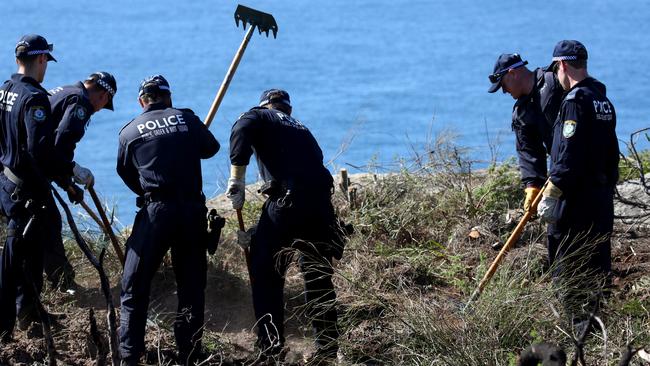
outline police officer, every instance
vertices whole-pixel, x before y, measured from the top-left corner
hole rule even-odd
[[[323,156],[317,142],[305,125],[291,116],[292,110],[289,94],[284,90],[272,89],[264,92],[258,106],[243,114],[233,125],[230,140],[231,171],[227,193],[235,209],[241,209],[245,200],[245,172],[251,156],[255,152],[260,173],[265,183],[262,192],[268,195],[250,245],[253,304],[258,328],[257,346],[265,359],[282,358],[284,353],[284,310],[283,293],[284,281],[289,259],[280,252],[292,246],[301,252],[301,270],[304,276],[307,313],[313,325],[317,350],[312,358],[315,364],[323,364],[335,360],[338,347],[337,313],[334,308],[336,297],[332,282],[332,251],[331,232],[336,218],[330,198],[333,186],[332,176],[323,164]]]
[[[487,92],[493,93],[502,88],[504,93],[509,93],[516,101],[513,107],[512,120],[512,128],[516,136],[516,149],[518,156],[522,182],[525,189],[525,198],[524,209],[528,211],[531,205],[547,178],[547,154],[551,153],[553,125],[557,116],[563,92],[562,88],[557,82],[552,71],[539,68],[532,71],[526,67],[528,61],[523,61],[519,54],[501,54],[494,65],[493,73],[488,77],[492,84]]]
[[[552,62],[548,69],[553,69],[561,86],[567,92],[562,102],[559,115],[554,126],[553,145],[551,156],[550,181],[538,208],[538,212],[544,221],[548,221],[549,259],[557,267],[554,273],[556,280],[571,280],[573,289],[564,299],[564,304],[574,321],[584,320],[590,312],[598,311],[599,299],[591,294],[599,294],[609,279],[611,268],[611,249],[610,236],[613,230],[613,195],[618,176],[619,151],[616,132],[616,116],[613,104],[607,99],[605,86],[587,73],[587,50],[583,44],[574,40],[563,40],[555,46]]]
[[[17,312],[25,328],[39,319],[36,305],[42,288],[43,258],[43,247],[49,244],[49,221],[44,217],[42,206],[47,210],[56,209],[50,190],[50,179],[56,178],[56,173],[62,166],[55,153],[53,141],[55,124],[51,116],[51,109],[47,93],[40,84],[44,79],[49,61],[56,61],[51,54],[53,47],[42,36],[31,34],[22,37],[16,45],[15,53],[18,72],[0,87],[0,159],[3,169],[0,179],[0,205],[8,219],[7,236],[0,259],[0,336],[3,341],[11,340]],[[83,192],[77,187],[68,192],[70,199],[76,201],[83,198]],[[60,179],[54,179],[60,187],[66,188],[70,184]],[[16,298],[20,291],[22,300]]]
[[[214,156],[219,148],[219,144],[203,123],[191,110],[173,108],[169,83],[160,74],[146,78],[141,84],[139,91],[139,102],[144,112],[120,130],[117,171],[124,182],[138,197],[139,210],[134,221],[132,233],[127,242],[125,265],[122,279],[121,302],[120,351],[126,365],[136,365],[144,349],[144,335],[149,299],[151,281],[165,254],[170,248],[177,285],[178,311],[174,326],[174,332],[181,362],[192,364],[200,353],[204,312],[204,294],[207,266],[205,237],[207,228],[205,198],[202,192],[201,160]]]
[[[64,170],[57,173],[63,176],[72,177],[76,183],[89,187],[94,184],[94,178],[90,170],[80,165],[74,161],[74,152],[76,145],[84,135],[92,115],[103,108],[113,110],[112,100],[117,90],[115,78],[107,72],[97,72],[92,74],[84,81],[50,90],[50,100],[53,120],[57,125],[54,142],[56,151],[65,163]],[[69,288],[73,287],[74,271],[65,254],[61,234],[61,217],[55,206],[49,211],[50,221],[54,230],[51,235],[53,240],[50,245],[46,246],[44,261],[45,272],[53,287]]]

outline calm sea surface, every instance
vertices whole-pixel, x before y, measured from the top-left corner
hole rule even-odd
[[[228,137],[231,125],[242,112],[256,104],[261,91],[274,86],[290,91],[296,117],[305,123],[319,140],[327,161],[336,158],[329,167],[333,172],[342,167],[364,166],[371,160],[388,169],[397,157],[407,157],[425,145],[429,131],[451,130],[458,134],[458,144],[471,147],[474,158],[489,158],[488,141],[499,141],[499,159],[514,155],[513,137],[509,127],[513,100],[505,94],[487,94],[488,76],[500,52],[519,52],[533,66],[548,65],[554,44],[561,39],[580,39],[589,50],[589,72],[608,86],[608,95],[617,109],[619,138],[626,139],[632,131],[650,126],[650,112],[648,63],[650,59],[650,2],[638,0],[615,2],[593,0],[565,1],[481,1],[455,0],[405,1],[333,0],[325,2],[249,0],[246,5],[274,14],[280,28],[277,40],[255,34],[211,128],[223,146],[221,152],[203,164],[204,190],[209,197],[224,191],[228,170]],[[50,64],[44,85],[48,89],[80,80],[95,70],[107,70],[116,76],[119,90],[115,100],[115,112],[102,111],[94,115],[86,134],[76,150],[76,160],[94,171],[99,194],[118,205],[118,216],[124,224],[130,224],[135,212],[134,196],[115,173],[118,130],[141,111],[136,99],[139,82],[148,75],[161,72],[171,83],[175,106],[192,108],[199,116],[204,117],[244,32],[234,24],[233,15],[237,2],[228,0],[174,1],[3,0],[0,5],[0,77],[7,78],[15,71],[13,52],[16,40],[24,33],[39,33],[55,44],[55,55],[60,62]],[[338,150],[353,138],[343,154]],[[249,181],[256,179],[254,172],[249,175]]]

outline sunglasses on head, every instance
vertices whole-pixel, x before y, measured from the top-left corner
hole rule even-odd
[[[489,74],[489,78],[490,82],[495,83],[499,82],[506,73],[510,70],[512,70],[526,65],[529,63],[526,61],[520,61],[516,63],[509,66],[490,75]]]

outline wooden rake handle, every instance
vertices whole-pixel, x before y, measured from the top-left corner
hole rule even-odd
[[[243,55],[252,36],[255,26],[251,25],[247,31],[235,55],[223,80],[207,114],[204,120],[205,125],[209,128],[231,82]],[[250,280],[252,285],[252,282],[250,256],[249,249],[245,247],[244,252],[245,258]],[[241,209],[237,209],[237,216],[240,230],[245,232],[245,228]]]
[[[204,120],[205,125],[209,128],[216,113],[222,101],[244,53],[253,33],[255,26],[251,26],[246,33],[242,42],[234,57],[217,93],[209,110],[207,115]]]
[[[497,269],[507,253],[520,237],[525,226],[532,217],[534,212],[542,198],[549,181],[548,179],[535,198],[530,208],[524,215],[494,260],[480,282],[478,286],[472,294],[463,311],[465,311],[473,301],[477,299],[480,295],[495,273]]]

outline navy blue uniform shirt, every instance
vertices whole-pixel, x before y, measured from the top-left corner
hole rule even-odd
[[[563,191],[563,197],[574,197],[589,187],[602,186],[614,187],[618,178],[619,147],[615,130],[616,124],[616,115],[612,103],[607,99],[605,86],[595,79],[588,77],[574,86],[566,95],[562,103],[560,111],[554,127],[554,136],[550,177],[551,181]]]
[[[309,190],[315,190],[321,192],[329,191],[333,185],[333,179],[330,173],[323,165],[323,154],[317,142],[309,130],[299,121],[285,113],[278,110],[255,107],[241,116],[234,124],[231,131],[230,144],[230,156],[231,164],[238,166],[248,165],[251,157],[255,151],[261,176],[264,181],[275,181],[281,184],[286,188],[299,192]]]
[[[0,87],[0,127],[1,131],[0,142],[0,163],[10,169],[28,184],[41,185],[46,183],[46,178],[52,175],[57,167],[56,155],[54,151],[53,141],[55,125],[51,115],[51,109],[47,93],[37,81],[22,74],[15,74]]]
[[[547,167],[546,158],[551,152],[553,136],[553,125],[558,113],[563,94],[563,90],[556,80],[552,72],[547,72],[539,68],[534,70],[535,81],[531,93],[518,99],[513,108],[512,121],[512,128],[516,135],[516,148],[518,156],[522,183],[526,186],[533,186],[541,188],[547,177]]]
[[[53,121],[57,124],[54,144],[57,152],[64,163],[64,167],[60,173],[71,177],[74,164],[74,152],[76,145],[84,135],[91,116],[94,112],[94,108],[90,102],[87,91],[83,83],[77,82],[76,84],[67,86],[60,87],[50,90],[50,101]]]
[[[167,108],[162,104],[150,104],[142,114],[123,127],[119,135],[119,146],[117,162],[117,172],[129,188],[139,196],[149,193],[157,193],[164,196],[190,199],[202,195],[202,180],[200,160],[210,158],[216,154],[220,146],[214,136],[194,113],[188,109]]]

